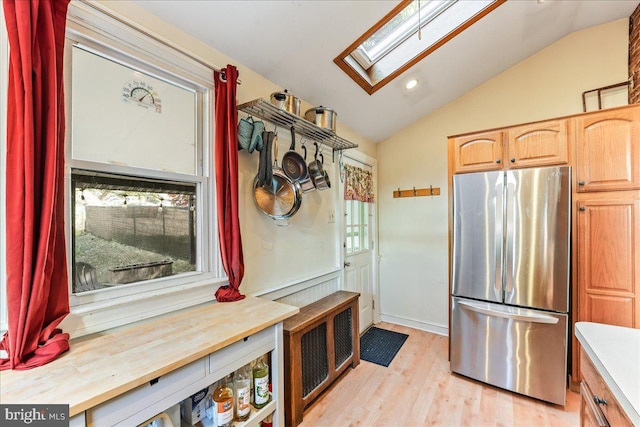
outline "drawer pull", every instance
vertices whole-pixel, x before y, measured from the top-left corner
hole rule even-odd
[[[583,380],[580,384],[580,392],[582,396],[582,399],[585,403],[587,407],[588,412],[593,416],[593,419],[598,427],[608,427],[609,425],[601,410],[597,405],[596,396],[592,394],[586,382]],[[589,396],[593,396],[593,399],[590,399]]]
[[[595,403],[599,405],[607,405],[607,401],[605,399],[601,399],[594,395],[593,398]]]

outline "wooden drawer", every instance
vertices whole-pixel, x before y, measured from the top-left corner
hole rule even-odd
[[[607,419],[608,423],[612,426],[627,426],[632,427],[633,425],[624,413],[602,377],[598,372],[589,358],[583,350],[581,350],[580,359],[580,367],[584,380],[588,385],[588,387],[593,395],[589,397],[595,400],[595,398],[606,401],[606,404],[603,403],[598,405]]]
[[[206,381],[206,367],[205,362],[206,358],[202,358],[183,367],[175,370],[131,391],[120,395],[86,412],[87,427],[95,426],[99,427],[120,425],[127,426],[136,425],[152,417],[170,406],[207,386]],[[180,397],[175,398],[175,393],[179,393]]]

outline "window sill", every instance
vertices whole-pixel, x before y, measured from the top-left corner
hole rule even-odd
[[[218,287],[229,283],[226,278],[217,279],[209,278],[185,284],[177,285],[152,292],[125,296],[108,300],[91,302],[72,306],[69,314],[60,325],[63,331],[69,333],[72,339],[147,319],[153,317],[173,312],[207,302],[215,300],[215,293]]]

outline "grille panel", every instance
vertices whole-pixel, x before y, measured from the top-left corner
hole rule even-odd
[[[352,318],[352,309],[348,307],[348,309],[338,314],[334,318],[334,329],[335,367],[338,368],[353,354]]]
[[[326,331],[327,323],[322,323],[302,336],[301,341],[302,377],[303,398],[308,395],[328,378],[329,372],[328,367]]]

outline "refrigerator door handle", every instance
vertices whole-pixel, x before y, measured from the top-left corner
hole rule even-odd
[[[504,231],[504,206],[505,202],[504,191],[504,175],[500,174],[499,178],[496,183],[495,222],[494,249],[495,270],[494,287],[494,295],[497,301],[503,302],[503,270],[504,266],[503,262],[504,244],[504,239],[503,235]]]
[[[516,265],[515,260],[518,251],[516,231],[519,220],[518,219],[519,214],[516,202],[516,191],[517,181],[513,171],[508,171],[506,175],[505,206],[506,204],[505,215],[505,220],[506,226],[505,237],[506,241],[505,246],[505,262],[504,266],[505,274],[505,296],[504,301],[507,301],[509,295],[514,292],[515,269]]]
[[[539,313],[524,314],[520,313],[514,313],[490,308],[483,305],[474,303],[469,301],[465,301],[459,300],[458,303],[466,309],[484,314],[490,316],[529,322],[531,323],[558,324],[559,319],[555,317]]]

